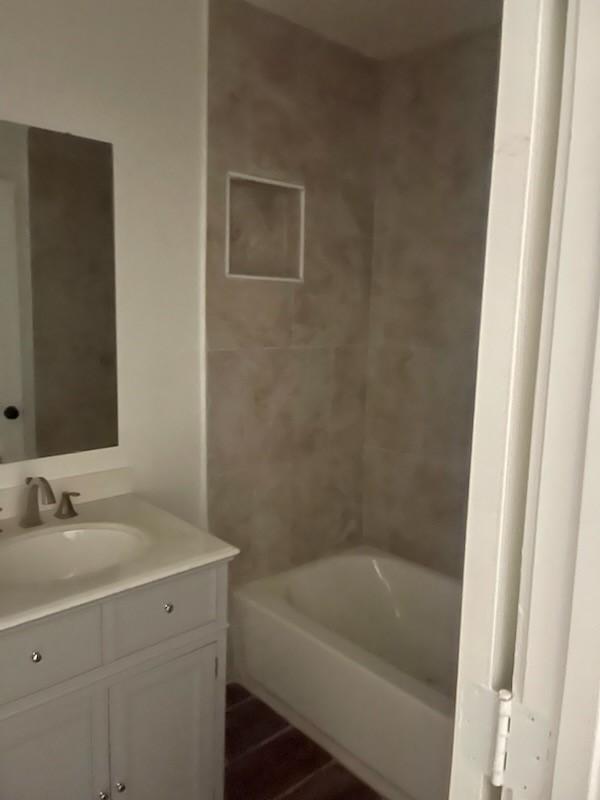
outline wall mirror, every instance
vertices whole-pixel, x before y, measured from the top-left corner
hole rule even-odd
[[[115,297],[115,269],[112,146],[108,143],[0,120],[0,459],[1,463],[115,446],[118,442]]]

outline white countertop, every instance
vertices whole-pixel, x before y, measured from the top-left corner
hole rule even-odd
[[[84,525],[88,523],[107,523],[127,525],[142,529],[149,545],[134,559],[85,577],[31,584],[0,585],[0,631],[127,590],[152,581],[233,558],[239,551],[234,547],[134,495],[128,494],[77,505],[78,515],[75,519],[62,521],[42,513],[45,525],[25,530],[19,527],[16,519],[2,520],[0,525],[4,530],[0,535],[0,560],[3,544],[19,537],[40,537],[51,528],[61,525]]]

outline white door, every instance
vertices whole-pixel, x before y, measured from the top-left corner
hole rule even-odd
[[[485,774],[481,752],[473,753],[473,746],[486,740],[480,730],[474,737],[469,703],[477,686],[496,690],[511,686],[514,656],[520,575],[520,564],[540,328],[547,269],[552,204],[561,100],[566,0],[504,0],[497,110],[482,305],[466,540],[456,716],[450,795],[451,800],[475,800],[496,796]]]
[[[490,327],[495,292],[489,287],[484,299],[465,570],[465,583],[451,800],[497,797],[490,783],[491,751],[475,753],[472,740],[493,744],[492,722],[481,715],[481,730],[470,700],[478,689],[512,689],[516,706],[528,708],[550,735],[540,752],[542,769],[531,771],[527,740],[516,753],[509,742],[508,763],[516,757],[538,780],[522,781],[502,797],[577,800],[599,798],[597,725],[600,682],[600,642],[597,620],[600,550],[595,538],[600,527],[595,476],[600,474],[598,419],[589,414],[600,283],[600,7],[597,0],[513,4],[509,1],[503,55],[522,42],[522,59],[513,60],[513,82],[504,84],[506,104],[529,88],[532,113],[530,135],[522,141],[530,156],[522,161],[527,212],[523,215],[519,301],[514,303],[514,324],[500,374],[494,381],[493,350],[499,331]],[[502,175],[510,175],[508,145],[497,138],[485,281],[500,280],[495,237],[502,229]],[[544,285],[540,335],[533,324],[536,295],[524,292],[527,274],[535,270],[531,237],[541,242],[546,231],[546,246],[537,250]],[[554,171],[548,168],[554,153],[547,146],[545,177],[552,190],[544,200],[536,174],[541,154],[540,137],[553,130],[558,117],[560,125]],[[501,92],[498,125],[500,136],[503,129],[502,82],[510,72],[507,57],[501,70]],[[597,387],[591,405],[597,415],[600,404]],[[530,352],[527,371],[522,369],[523,352]],[[514,262],[510,259],[503,265],[512,274]],[[515,201],[524,195],[513,185]],[[531,26],[523,24],[531,12]]]
[[[109,793],[107,692],[90,689],[72,694],[0,721],[0,798],[6,800],[92,800],[104,792]]]
[[[516,650],[514,685],[517,698],[546,717],[552,732],[552,744],[543,796],[556,800],[597,800],[600,796],[599,703],[600,681],[600,628],[598,623],[600,567],[600,354],[597,337],[600,282],[600,10],[598,0],[580,0],[570,3],[562,138],[565,142],[565,176],[557,239],[558,271],[549,345],[549,365],[545,391],[536,409],[539,421],[536,431],[539,466],[532,460],[520,604],[522,611]]]
[[[112,795],[115,799],[120,794],[129,800],[213,800],[216,778],[214,774],[215,698],[215,669],[216,647],[211,645],[162,665],[141,670],[117,683],[109,688],[110,748]]]
[[[577,798],[581,800],[597,800],[600,796],[600,625],[599,620],[600,598],[600,341],[597,341],[581,505],[576,547],[572,602],[564,604],[571,611],[566,658],[566,670],[557,729],[557,743],[551,797],[555,800],[563,798]]]
[[[14,184],[10,181],[0,179],[0,376],[0,463],[10,461],[21,460],[25,457],[24,446],[23,416],[12,420],[5,418],[3,411],[8,406],[14,406],[21,411],[23,403],[23,364],[21,348],[21,329],[19,287],[16,202]]]
[[[600,625],[599,620],[600,598],[600,342],[596,340],[596,349],[582,495],[577,533],[569,542],[575,554],[572,601],[566,596],[565,611],[570,612],[566,658],[566,671],[562,692],[557,696],[559,701],[556,754],[551,797],[555,800],[563,798],[577,798],[581,800],[597,800],[600,796]],[[540,625],[539,618],[532,618],[529,625],[532,630]],[[600,217],[597,226],[600,241]],[[600,251],[597,256],[600,265]]]

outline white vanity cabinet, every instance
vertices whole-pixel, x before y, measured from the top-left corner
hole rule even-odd
[[[216,647],[209,645],[201,649],[157,667],[136,673],[118,682],[109,689],[111,783],[114,795],[116,787],[125,785],[123,796],[132,800],[166,800],[170,798],[212,798],[213,787],[215,692],[214,668]]]
[[[155,582],[0,633],[0,800],[197,800],[220,800],[222,795],[227,564],[221,563]]]
[[[71,693],[57,700],[50,701],[0,720],[0,799],[5,800],[81,800],[100,797],[99,787],[109,786],[108,729],[108,711],[105,694],[91,688]]]

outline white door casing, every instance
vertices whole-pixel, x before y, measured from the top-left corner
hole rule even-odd
[[[553,308],[548,308],[548,374],[536,407],[537,464],[532,459],[521,597],[522,612],[516,650],[515,689],[527,704],[545,713],[553,729],[556,751],[549,766],[544,796],[556,800],[596,800],[600,795],[600,739],[598,698],[600,690],[600,628],[598,623],[600,556],[600,348],[597,338],[600,289],[600,32],[600,6],[596,0],[574,0],[570,5],[562,130],[565,154],[565,182],[554,220],[558,267]]]
[[[514,800],[533,796],[548,800],[597,800],[600,796],[600,625],[597,618],[600,605],[600,507],[598,487],[600,480],[600,342],[597,337],[600,289],[600,5],[594,0],[572,0],[568,5],[560,115],[560,125],[531,436],[521,432],[522,443],[531,442],[523,532],[522,568],[518,593],[518,624],[514,648],[507,637],[503,643],[496,630],[498,614],[507,596],[502,580],[501,537],[495,554],[490,529],[480,527],[467,544],[465,601],[452,791],[453,800],[493,796],[487,781],[464,756],[463,693],[470,682],[497,689],[511,684],[516,701],[546,720],[552,733],[544,784],[534,796],[523,787],[501,794]],[[482,451],[476,418],[473,463],[474,470],[469,525],[478,519],[478,493],[485,489],[477,459]],[[494,649],[507,666],[514,650],[514,674],[489,669],[487,681],[474,656],[479,648],[480,666],[494,664]],[[483,338],[479,378],[485,378],[486,364]],[[558,54],[560,35],[556,16],[554,46]],[[502,533],[518,539],[516,526]],[[486,613],[490,629],[487,635],[482,627]],[[516,569],[520,561],[516,552],[512,563]],[[483,605],[484,614],[478,614],[476,603]]]
[[[450,800],[476,800],[497,796],[485,775],[486,768],[472,759],[469,740],[473,734],[465,715],[468,694],[477,686],[495,689],[511,686],[517,619],[521,552],[534,397],[558,138],[567,0],[505,0],[504,8],[497,111],[482,306],[466,544],[456,720]]]

